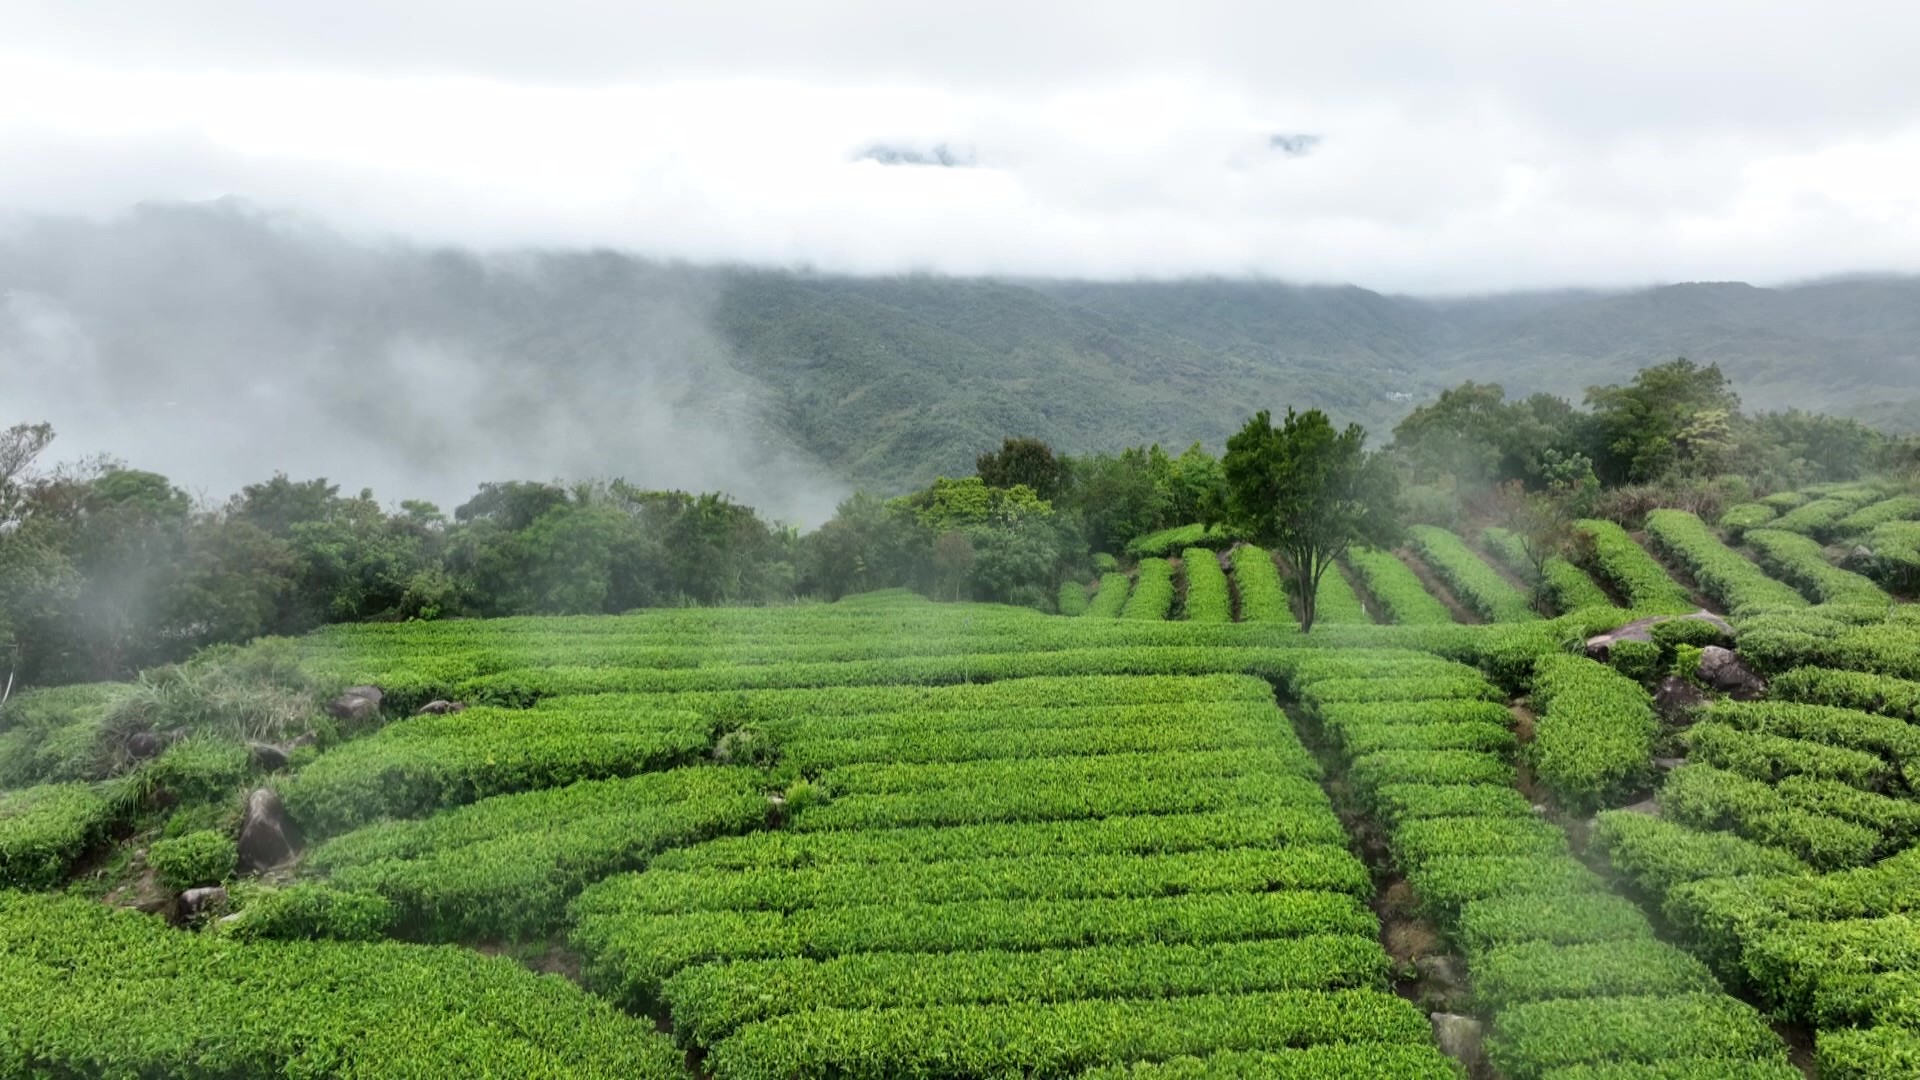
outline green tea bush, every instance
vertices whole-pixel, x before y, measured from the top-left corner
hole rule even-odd
[[[1214,552],[1198,547],[1186,549],[1181,556],[1186,579],[1185,614],[1188,620],[1198,622],[1224,623],[1232,621],[1232,603],[1227,579]]]
[[[736,767],[698,767],[619,780],[584,781],[565,788],[494,797],[422,820],[373,825],[333,839],[311,852],[306,863],[343,889],[378,894],[394,905],[403,928],[440,941],[476,937],[519,938],[550,932],[560,920],[568,900],[592,881],[640,866],[657,851],[763,823],[769,810],[755,771]]]
[[[1738,613],[1759,607],[1802,607],[1807,602],[1791,587],[1771,578],[1752,562],[1726,546],[1693,513],[1671,509],[1651,511],[1647,519],[1647,536],[1655,548],[1672,562],[1685,568],[1708,596],[1730,612]],[[1765,530],[1747,534],[1750,543]]]
[[[661,996],[675,1017],[677,1035],[690,1044],[710,1046],[746,1024],[814,1009],[881,1009],[973,1004],[1174,997],[1208,993],[1241,994],[1279,990],[1386,989],[1390,961],[1375,938],[1353,936],[1313,935],[1260,941],[1165,945],[1156,943],[1027,952],[984,951],[923,954],[863,953],[818,960],[800,957],[696,966],[679,972],[664,983]]]
[[[1109,570],[1101,575],[1098,590],[1090,602],[1087,615],[1105,618],[1118,617],[1127,603],[1131,582],[1126,574]]]
[[[766,831],[716,838],[696,845],[664,851],[651,860],[649,868],[665,870],[739,870],[884,862],[917,863],[953,860],[1057,856],[1141,855],[1268,846],[1343,844],[1347,834],[1325,806],[1292,808],[1274,806],[1203,814],[1125,815],[1066,821],[827,832]]]
[[[1723,723],[1701,723],[1690,729],[1685,735],[1691,759],[1768,783],[1777,783],[1787,776],[1805,776],[1839,781],[1866,790],[1881,790],[1893,777],[1892,767],[1871,753],[1826,745],[1822,743],[1743,730]]]
[[[1144,856],[1140,855],[974,859],[912,863],[836,864],[812,867],[725,871],[653,870],[616,879],[600,891],[630,914],[662,915],[710,910],[777,910],[903,903],[939,903],[999,899],[1064,899],[1168,895],[1215,891],[1316,890],[1371,895],[1371,883],[1363,865],[1342,846],[1294,846],[1274,849],[1229,849]]]
[[[1806,865],[1788,853],[1727,834],[1699,832],[1678,824],[1634,812],[1614,810],[1598,814],[1592,843],[1606,855],[1613,868],[1653,898],[1663,897],[1678,884],[1703,878],[1806,873]]]
[[[1084,584],[1078,580],[1070,579],[1061,583],[1058,590],[1057,603],[1059,613],[1064,616],[1075,617],[1086,614],[1089,609],[1089,598]]]
[[[1770,695],[1776,700],[1821,705],[1882,714],[1908,721],[1920,720],[1920,681],[1906,680],[1871,673],[1807,666],[1793,668],[1774,677],[1769,684]]]
[[[1334,1080],[1458,1080],[1458,1064],[1432,1047],[1371,1042],[1353,1042],[1275,1051],[1230,1051],[1201,1056],[1181,1056],[1164,1060],[1100,1067],[1079,1074],[1079,1080]]]
[[[1601,893],[1606,888],[1600,878],[1580,862],[1568,856],[1459,856],[1432,859],[1407,874],[1407,879],[1421,899],[1423,910],[1443,925],[1452,925],[1465,905],[1475,901],[1511,896],[1554,897],[1577,893]]]
[[[263,885],[238,885],[232,890],[238,907],[238,918],[215,925],[218,932],[244,940],[309,940],[376,941],[384,939],[399,918],[392,904],[377,894],[338,889],[324,883],[304,882],[277,888]]]
[[[1664,674],[1663,650],[1658,643],[1626,639],[1614,643],[1608,651],[1608,664],[1619,674],[1637,683],[1648,683]]]
[[[537,710],[475,708],[456,715],[414,717],[326,752],[281,788],[289,813],[312,835],[331,835],[383,818],[411,818],[493,796],[660,770],[699,759],[712,747],[716,724],[708,718],[691,712],[643,712],[622,704],[607,708],[585,698]]]
[[[1785,491],[1771,494],[1758,501],[1780,512],[1793,510],[1814,500],[1814,496],[1804,491]]]
[[[1529,1002],[1568,998],[1597,998],[1720,992],[1720,986],[1706,966],[1685,952],[1648,936],[1623,940],[1561,945],[1538,941],[1498,947],[1474,958],[1472,965],[1475,1001],[1481,1008],[1498,1016],[1509,1008]]]
[[[1791,583],[1803,594],[1820,603],[1871,605],[1887,605],[1891,598],[1868,578],[1832,565],[1818,543],[1804,536],[1782,530],[1758,529],[1747,534],[1747,542],[1757,553],[1763,565],[1780,578]]]
[[[1533,1080],[1550,1075],[1550,1070],[1584,1064],[1664,1061],[1672,1058],[1680,1047],[1690,1056],[1752,1063],[1756,1072],[1784,1063],[1784,1047],[1761,1015],[1751,1007],[1723,994],[1703,994],[1608,998],[1568,998],[1517,1005],[1498,1014],[1488,1041],[1490,1059],[1508,1080]]]
[[[1643,614],[1664,613],[1684,613],[1696,610],[1696,605],[1660,564],[1634,541],[1622,527],[1615,523],[1599,519],[1584,519],[1578,523],[1578,528],[1591,539],[1595,568],[1600,575],[1614,584],[1632,609]]]
[[[1167,618],[1173,605],[1175,594],[1172,566],[1168,560],[1161,558],[1148,558],[1140,561],[1132,592],[1120,614],[1122,618],[1162,620]]]
[[[16,791],[0,791],[0,888],[49,889],[58,885],[75,862],[106,837],[111,829],[129,813],[127,800],[108,787],[79,783],[41,785]]]
[[[1534,739],[1526,750],[1537,777],[1565,807],[1580,813],[1616,801],[1640,789],[1649,779],[1657,723],[1648,694],[1638,683],[1585,657],[1553,653],[1540,658],[1535,670],[1532,699],[1537,715]]]
[[[1464,905],[1452,935],[1473,963],[1492,950],[1534,943],[1561,946],[1652,940],[1652,928],[1636,903],[1603,891],[1543,897],[1525,894],[1476,900]]]
[[[1715,623],[1702,619],[1674,619],[1653,624],[1649,629],[1653,641],[1659,645],[1668,659],[1672,659],[1678,649],[1682,646],[1692,646],[1698,648],[1715,645],[1726,646],[1731,644],[1731,637]]]
[[[1379,921],[1354,894],[1305,891],[1194,893],[1176,896],[1105,899],[1015,901],[997,900],[934,904],[893,903],[871,906],[799,909],[791,912],[723,910],[652,916],[625,907],[626,880],[617,878],[585,890],[574,903],[570,943],[586,958],[589,983],[624,1004],[638,1007],[656,997],[664,980],[695,964],[803,956],[822,958],[863,953],[929,954],[1000,949],[1019,951],[1112,945],[1230,942],[1318,935],[1377,936]]]
[[[1128,542],[1125,552],[1131,558],[1166,557],[1190,548],[1223,549],[1231,546],[1237,537],[1231,529],[1221,525],[1208,526],[1200,522],[1186,525],[1172,527],[1138,537]]]
[[[191,804],[232,800],[247,782],[252,770],[248,750],[240,744],[224,738],[200,736],[186,739],[167,748],[146,770],[147,782],[166,793],[178,802]]]
[[[1885,1078],[1920,1074],[1920,1031],[1908,1028],[1881,1026],[1868,1029],[1827,1030],[1818,1033],[1816,1048],[1816,1063],[1822,1080],[1881,1080]]]
[[[217,934],[179,932],[158,919],[77,898],[0,893],[0,991],[7,1003],[5,1061],[20,1075],[244,1077],[322,1073],[337,1076],[495,1076],[667,1080],[685,1076],[680,1052],[648,1022],[630,1018],[561,979],[536,975],[509,959],[485,957],[474,951],[387,943],[233,941]]]
[[[1286,592],[1271,554],[1264,549],[1250,545],[1242,545],[1233,549],[1231,556],[1234,580],[1239,594],[1240,617],[1243,622],[1281,624],[1292,623],[1293,616]]]
[[[1779,516],[1780,511],[1764,502],[1753,502],[1734,505],[1722,513],[1717,525],[1736,543],[1746,530],[1764,526]]]
[[[912,1010],[818,1010],[751,1024],[716,1045],[706,1061],[718,1080],[778,1080],[789,1077],[831,1075],[849,1080],[887,1080],[903,1076],[957,1080],[980,1076],[1070,1077],[1095,1066],[1172,1057],[1210,1050],[1268,1050],[1357,1041],[1430,1046],[1429,1021],[1409,1003],[1392,995],[1367,989],[1329,992],[1289,991],[1233,996],[1205,995],[1172,999],[942,1007]]]
[[[1468,548],[1460,538],[1447,530],[1425,525],[1415,525],[1408,530],[1422,557],[1463,603],[1489,622],[1529,621],[1540,617],[1532,610],[1528,597],[1509,583]]]
[[[1875,528],[1865,542],[1872,554],[1872,574],[1888,588],[1909,597],[1920,591],[1920,522],[1902,522],[1885,523]]]
[[[1661,809],[1677,823],[1704,830],[1728,830],[1761,844],[1786,850],[1818,870],[1831,870],[1863,865],[1883,847],[1884,837],[1873,829],[1835,817],[1797,807],[1772,786],[1704,765],[1689,765],[1671,772],[1660,793]]]
[[[1416,574],[1393,553],[1367,548],[1353,548],[1347,552],[1347,562],[1382,608],[1391,623],[1402,625],[1434,625],[1451,624],[1454,620],[1445,605],[1426,591]]]
[[[1359,597],[1339,566],[1335,564],[1326,567],[1316,591],[1315,625],[1330,626],[1353,625],[1370,625],[1371,621]]]
[[[1837,534],[1841,522],[1861,506],[1861,502],[1855,499],[1827,496],[1802,505],[1783,514],[1771,523],[1772,528],[1803,534],[1825,540]]]
[[[1920,495],[1899,495],[1875,502],[1856,510],[1839,521],[1835,528],[1836,534],[1842,536],[1856,536],[1866,534],[1887,523],[1920,519]]]
[[[176,892],[196,887],[220,884],[236,872],[238,860],[237,847],[233,838],[223,833],[204,830],[173,839],[156,841],[149,847],[147,860],[162,885]]]
[[[1776,701],[1747,702],[1723,701],[1711,704],[1705,711],[1706,719],[1747,731],[1802,739],[1879,755],[1898,764],[1920,763],[1920,729],[1896,719],[1842,708]]]
[[[1382,784],[1374,790],[1372,799],[1375,814],[1390,827],[1399,823],[1429,818],[1478,817],[1526,817],[1531,815],[1531,807],[1523,795],[1510,786],[1487,783],[1460,784],[1408,782]]]
[[[1404,866],[1416,866],[1438,858],[1462,856],[1541,856],[1567,854],[1567,838],[1559,828],[1532,816],[1524,818],[1497,816],[1493,817],[1445,817],[1420,819],[1403,822],[1392,831],[1391,844],[1397,861]]]

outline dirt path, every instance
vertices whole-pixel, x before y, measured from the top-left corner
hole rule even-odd
[[[1455,622],[1467,624],[1482,624],[1485,620],[1461,602],[1441,580],[1428,564],[1413,549],[1402,549],[1395,552],[1396,556],[1414,572],[1426,590],[1448,608]]]

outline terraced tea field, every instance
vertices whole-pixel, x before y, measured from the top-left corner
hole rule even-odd
[[[1419,529],[1409,552],[1358,552],[1320,584],[1318,625],[1301,633],[1272,556],[1243,544],[1220,556],[1189,533],[1157,540],[1133,570],[1062,588],[1064,616],[882,592],[818,606],[338,627],[302,640],[300,662],[329,689],[379,687],[381,715],[249,778],[276,791],[300,834],[298,859],[235,896],[235,913],[194,930],[55,890],[130,814],[134,783],[42,785],[0,795],[0,881],[21,891],[0,894],[0,1075],[441,1075],[771,1078],[1447,1078],[1475,1069],[1532,1080],[1920,1075],[1920,804],[1909,772],[1920,751],[1920,618],[1877,581],[1839,567],[1821,541],[1901,525],[1912,513],[1852,491],[1719,532],[1678,511],[1656,514],[1643,537],[1596,522],[1591,566],[1549,561],[1539,605],[1514,537]],[[1725,644],[1767,684],[1764,693],[1699,691],[1696,709],[1657,708],[1650,688]],[[1695,612],[1699,594],[1733,621],[1667,620],[1589,659],[1586,639],[1645,618]],[[414,715],[436,699],[468,705],[459,713]]]

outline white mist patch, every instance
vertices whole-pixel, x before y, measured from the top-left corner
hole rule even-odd
[[[724,491],[782,521],[817,525],[847,491],[778,430],[766,388],[737,368],[730,350],[711,328],[714,294],[696,274],[603,255],[479,257],[407,248],[359,248],[312,230],[275,228],[245,214],[149,210],[107,227],[45,222],[0,238],[0,423],[49,420],[59,432],[58,457],[105,451],[215,499],[281,470],[297,478],[325,476],[351,491],[370,486],[386,502],[425,497],[451,510],[484,481],[622,478],[644,487]]]

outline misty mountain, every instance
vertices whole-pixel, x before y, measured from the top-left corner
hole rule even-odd
[[[661,263],[608,252],[527,251],[481,254],[350,240],[305,222],[220,205],[148,207],[106,224],[57,219],[15,221],[0,230],[0,424],[47,418],[61,430],[64,455],[105,450],[216,496],[278,470],[454,504],[482,480],[617,475],[651,486],[722,490],[788,519],[818,522],[853,485],[892,492],[970,467],[974,455],[1009,434],[1037,435],[1070,452],[1109,450],[1145,442],[1217,444],[1256,408],[1314,407],[1385,433],[1413,405],[1466,378],[1569,395],[1680,355],[1723,365],[1752,409],[1798,407],[1838,412],[1901,430],[1920,427],[1920,278],[1868,278],[1767,290],[1740,284],[1693,284],[1626,292],[1558,292],[1443,301],[1383,295],[1365,289],[1226,280],[1118,283],[901,277],[871,278]]]

